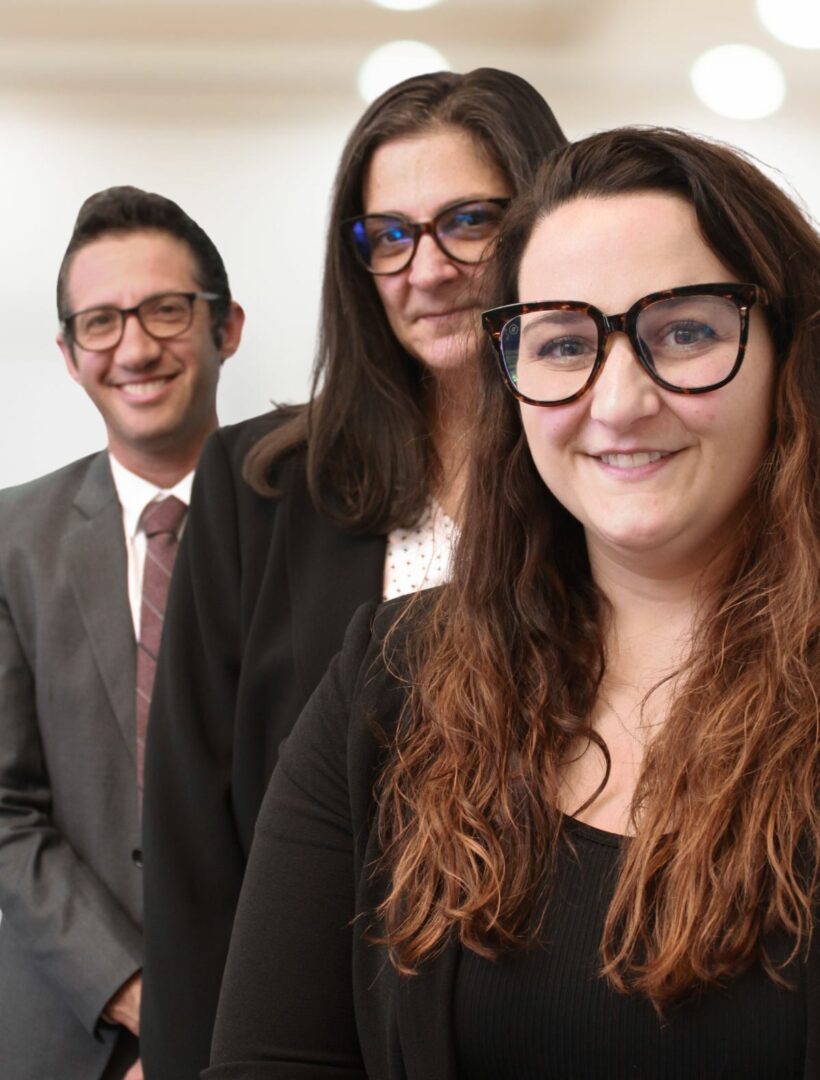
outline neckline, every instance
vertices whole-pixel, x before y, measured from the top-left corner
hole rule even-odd
[[[563,823],[569,833],[580,838],[612,848],[619,848],[632,839],[630,835],[603,830],[562,812]]]

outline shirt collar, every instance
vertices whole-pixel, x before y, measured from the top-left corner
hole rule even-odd
[[[190,505],[191,491],[194,473],[192,471],[187,474],[170,489],[160,488],[124,467],[109,451],[109,459],[113,480],[122,509],[125,532],[129,538],[133,538],[137,533],[140,518],[145,507],[152,501],[174,495],[187,505]]]

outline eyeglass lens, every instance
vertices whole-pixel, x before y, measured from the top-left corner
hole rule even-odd
[[[497,235],[505,207],[491,201],[478,200],[460,204],[443,211],[430,222],[430,228],[443,252],[455,260],[466,263],[478,263],[487,256],[487,246]],[[410,264],[424,226],[391,215],[366,215],[353,222],[352,231],[357,253],[368,269],[375,273],[395,273]]]
[[[637,317],[632,344],[642,355],[647,366],[672,387],[684,390],[700,389],[719,383],[731,373],[737,360],[740,344],[740,314],[734,302],[724,297],[707,295],[693,295],[657,301],[642,309]],[[525,313],[512,319],[503,327],[500,344],[505,365],[513,383],[525,397],[544,402],[560,401],[581,391],[590,377],[600,348],[599,326],[589,313],[581,310],[561,310],[556,308]]]
[[[182,333],[189,327],[192,320],[193,298],[185,294],[165,294],[146,299],[136,308],[135,313],[143,329],[154,338],[170,338]],[[72,331],[74,339],[80,347],[99,351],[115,347],[122,338],[126,313],[116,307],[99,307],[80,312],[72,319]]]

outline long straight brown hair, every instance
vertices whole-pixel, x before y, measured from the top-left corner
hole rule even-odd
[[[528,187],[545,152],[566,142],[550,107],[533,87],[518,75],[483,67],[466,74],[442,72],[417,76],[392,87],[369,106],[351,133],[339,162],[330,210],[322,296],[320,334],[309,405],[292,408],[290,418],[252,448],[245,462],[245,478],[262,495],[276,494],[275,464],[293,448],[307,443],[307,472],[312,497],[319,509],[352,530],[380,533],[400,524],[409,525],[420,517],[438,466],[430,435],[423,367],[396,341],[370,275],[359,265],[340,223],[363,212],[362,195],[366,171],[376,149],[390,140],[450,127],[466,131],[497,165],[516,193]]]
[[[759,960],[774,979],[783,977],[765,952],[768,935],[784,930],[793,945],[792,960],[808,947],[818,883],[820,754],[818,645],[820,614],[820,247],[817,233],[793,202],[746,158],[731,149],[670,130],[623,129],[590,137],[555,154],[505,221],[488,299],[493,304],[517,301],[518,265],[539,218],[571,199],[648,190],[673,193],[693,205],[704,240],[740,280],[761,284],[771,300],[766,312],[777,355],[773,428],[726,577],[703,611],[669,716],[648,751],[631,810],[637,834],[627,847],[602,938],[602,970],[616,988],[644,993],[659,1010],[694,986],[717,984]],[[397,969],[409,973],[453,936],[484,956],[531,942],[539,932],[544,884],[563,836],[557,803],[561,764],[579,737],[607,748],[588,725],[606,664],[602,636],[607,604],[591,577],[582,528],[544,487],[526,446],[516,403],[503,385],[489,346],[481,355],[476,408],[478,427],[453,578],[431,605],[418,604],[407,647],[410,694],[380,783],[379,823],[389,890],[379,912],[384,939]]]

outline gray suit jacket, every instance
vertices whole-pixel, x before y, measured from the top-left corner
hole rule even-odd
[[[90,1080],[121,1075],[136,1043],[124,1030],[101,1023],[100,1014],[110,997],[142,964],[141,881],[135,771],[135,643],[127,596],[127,562],[120,510],[106,453],[99,453],[25,485],[0,492],[0,911],[0,1073],[4,1080]]]

